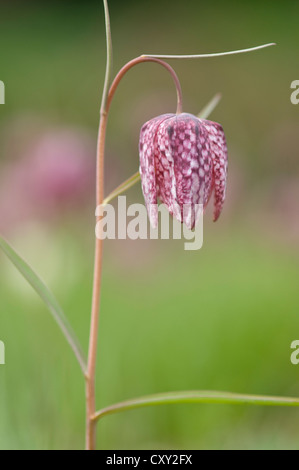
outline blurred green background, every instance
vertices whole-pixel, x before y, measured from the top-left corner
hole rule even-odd
[[[183,251],[183,242],[149,241],[107,241],[105,248],[97,391],[98,407],[144,394],[191,389],[213,389],[248,393],[299,396],[299,368],[290,363],[290,343],[298,338],[299,146],[299,107],[290,103],[290,83],[298,78],[299,2],[235,2],[110,0],[115,72],[127,61],[143,53],[172,54],[215,52],[249,47],[275,41],[278,46],[250,54],[212,59],[172,62],[182,82],[185,110],[196,115],[217,91],[222,93],[222,100],[210,118],[223,124],[229,147],[229,178],[227,202],[218,224],[211,223],[211,210],[205,216],[203,248],[197,252]],[[0,78],[6,84],[6,104],[0,108],[0,231],[46,280],[60,301],[83,344],[87,348],[92,277],[94,224],[94,163],[100,99],[105,63],[104,21],[101,2],[0,2]],[[0,366],[0,449],[75,449],[83,447],[85,418],[84,385],[75,359],[46,309],[2,254],[0,260],[0,338],[6,345],[6,365]],[[299,410],[215,405],[176,405],[128,412],[104,418],[98,427],[98,448],[106,449],[299,449]],[[175,90],[167,73],[152,63],[131,70],[118,89],[111,110],[107,140],[106,193],[138,169],[138,136],[141,125],[151,117],[175,110]],[[140,186],[128,192],[128,202],[142,202]],[[67,190],[57,182],[64,171],[69,179]],[[72,167],[75,156],[78,173]],[[69,159],[60,167],[68,151]]]

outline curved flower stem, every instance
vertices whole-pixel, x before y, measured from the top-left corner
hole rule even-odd
[[[177,114],[182,113],[182,92],[180,83],[178,78],[173,68],[168,64],[162,60],[154,57],[141,56],[134,59],[129,62],[119,71],[112,84],[110,88],[107,103],[107,109],[109,109],[112,99],[119,83],[125,74],[134,66],[144,62],[152,62],[157,63],[161,65],[169,71],[174,81],[176,87],[177,95]]]
[[[102,262],[102,239],[96,237],[95,250],[93,288],[90,333],[88,359],[86,379],[86,450],[92,450],[96,448],[96,427],[91,418],[96,408],[95,397],[95,384],[96,362],[98,335],[99,315],[101,284]],[[105,77],[102,98],[100,113],[100,119],[98,135],[97,148],[96,188],[96,206],[100,205],[103,201],[104,187],[104,157],[105,141],[107,122],[107,102],[112,70],[112,44],[108,4],[107,0],[103,0],[105,17],[106,37],[107,52]]]
[[[102,237],[96,238],[94,272],[91,319],[88,362],[88,369],[86,379],[86,412],[87,416],[86,421],[86,448],[89,450],[95,449],[96,443],[96,423],[91,419],[96,410],[95,401],[95,383],[96,361],[98,338],[100,301],[101,283],[103,242]],[[166,68],[171,74],[175,82],[177,93],[177,113],[182,112],[182,95],[180,83],[173,69],[167,64],[159,59],[145,58],[136,58],[124,66],[117,75],[112,84],[107,97],[104,88],[100,118],[97,148],[96,194],[96,205],[97,207],[103,204],[104,196],[104,159],[105,143],[108,113],[112,99],[119,83],[127,71],[137,64],[145,62],[154,62],[159,64]]]
[[[94,450],[96,447],[96,427],[91,418],[96,408],[95,397],[95,385],[96,363],[98,336],[101,283],[102,265],[103,243],[102,238],[96,238],[95,250],[94,271],[93,286],[91,319],[89,344],[88,365],[86,381],[86,450]],[[104,155],[105,141],[107,122],[107,112],[101,111],[98,139],[97,156],[97,173],[96,196],[97,206],[101,205],[103,200],[103,187]]]
[[[232,51],[222,52],[218,53],[187,55],[164,55],[148,54],[144,54],[142,57],[165,59],[188,59],[207,58],[218,57],[238,54],[250,52],[276,45],[276,43],[269,43],[267,44],[266,44],[250,48]]]
[[[129,410],[134,409],[151,406],[155,406],[169,404],[195,403],[210,404],[239,404],[248,405],[271,406],[299,407],[299,398],[283,397],[256,395],[240,394],[236,393],[199,390],[201,391],[185,391],[165,393],[141,397],[121,402],[104,408],[96,413],[93,418],[95,422],[107,415]]]
[[[174,80],[177,92],[177,113],[182,113],[182,93],[180,83],[178,78],[172,67],[160,59],[139,57],[131,61],[122,68],[115,78],[108,93],[108,89],[111,72],[111,57],[112,53],[109,15],[107,1],[104,0],[107,43],[107,60],[105,80],[103,92],[98,135],[97,150],[96,193],[96,207],[100,206],[103,202],[104,198],[104,157],[107,120],[111,102],[118,85],[126,72],[139,63],[148,62],[154,62],[160,64],[169,71]],[[88,363],[86,379],[86,450],[92,450],[96,448],[96,423],[92,418],[96,412],[95,391],[96,362],[99,324],[100,301],[103,247],[103,242],[101,237],[96,238],[92,302]]]

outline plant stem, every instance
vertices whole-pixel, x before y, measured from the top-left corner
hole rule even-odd
[[[178,78],[173,68],[167,63],[160,59],[153,57],[140,56],[134,59],[129,62],[119,71],[112,84],[110,88],[108,97],[107,102],[107,109],[109,109],[112,99],[119,83],[125,74],[134,66],[144,62],[152,62],[157,63],[167,69],[171,75],[174,81],[176,87],[177,95],[177,108],[176,113],[178,114],[182,112],[182,92],[180,83]]]
[[[96,421],[107,415],[144,407],[171,404],[193,403],[210,404],[232,404],[268,406],[299,407],[299,398],[256,395],[243,394],[217,391],[202,391],[184,391],[163,393],[154,395],[141,397],[125,401],[111,405],[97,412],[93,418]]]
[[[113,53],[111,33],[110,22],[109,10],[107,0],[103,0],[105,16],[106,41],[106,67],[104,83],[103,91],[102,96],[101,110],[106,110],[106,104],[108,96],[109,87],[111,79],[112,73],[112,69]]]
[[[96,238],[95,250],[94,273],[93,286],[92,307],[90,333],[87,376],[86,383],[86,409],[87,413],[86,434],[86,450],[94,450],[96,446],[96,427],[91,418],[94,413],[96,408],[95,397],[95,385],[96,363],[98,337],[101,284],[102,264],[103,242],[102,238]],[[103,191],[104,181],[103,177],[104,163],[104,154],[105,140],[107,121],[107,114],[101,112],[98,140],[97,155],[97,187],[96,191],[97,195],[96,199],[97,206],[102,204],[103,198]]]
[[[86,450],[94,450],[96,447],[96,425],[92,420],[92,416],[96,410],[95,393],[95,384],[96,364],[99,322],[100,299],[101,287],[103,240],[101,238],[96,238],[95,247],[94,270],[91,317],[88,360],[86,382]],[[107,0],[103,0],[105,17],[107,53],[106,64],[106,70],[101,104],[100,117],[97,146],[96,188],[96,206],[102,204],[104,192],[104,159],[105,141],[107,122],[107,105],[108,93],[112,68],[112,44],[109,12]]]
[[[164,59],[188,59],[207,58],[218,57],[238,54],[250,52],[276,45],[276,43],[270,43],[266,44],[250,48],[232,51],[223,52],[215,53],[202,54],[188,55],[163,55],[149,54],[145,54],[142,56],[147,57],[148,57]]]
[[[95,386],[96,364],[99,322],[101,285],[103,242],[101,237],[96,238],[93,287],[91,320],[89,346],[88,365],[86,380],[86,450],[94,450],[96,447],[96,422],[92,419],[96,411],[95,394]],[[169,71],[174,80],[177,92],[177,113],[182,112],[182,93],[180,83],[177,76],[172,67],[160,59],[140,57],[131,61],[120,70],[113,82],[107,94],[108,85],[110,78],[110,68],[111,60],[107,58],[107,63],[105,81],[100,116],[97,149],[96,193],[96,206],[103,204],[104,197],[104,157],[107,120],[109,110],[112,99],[119,83],[127,71],[137,64],[145,62],[154,62],[160,64]],[[110,28],[106,28],[108,38],[110,34]],[[107,52],[110,58],[110,48],[107,48]],[[105,9],[106,16],[109,11]]]

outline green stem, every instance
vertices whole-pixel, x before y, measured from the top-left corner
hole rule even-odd
[[[92,417],[96,409],[95,398],[95,386],[96,364],[98,337],[100,302],[101,286],[102,264],[103,244],[101,238],[97,238],[95,244],[94,268],[93,285],[91,314],[89,344],[86,383],[86,450],[94,450],[96,446],[96,427],[93,422]],[[109,11],[107,0],[103,0],[105,16],[107,52],[106,69],[100,113],[100,118],[98,134],[97,151],[96,176],[96,207],[102,204],[104,191],[104,158],[105,142],[107,122],[109,87],[111,78],[112,68],[112,46]]]
[[[102,205],[104,198],[104,163],[105,143],[108,113],[113,96],[123,76],[134,66],[140,63],[147,62],[154,62],[160,64],[169,71],[174,80],[177,92],[177,113],[182,112],[182,94],[180,84],[178,78],[170,65],[161,60],[153,58],[137,58],[131,61],[122,68],[117,75],[109,88],[111,74],[112,58],[112,46],[108,5],[107,0],[103,0],[104,4],[105,14],[107,49],[107,55],[106,70],[100,115],[97,150],[96,191],[96,207]],[[95,449],[96,445],[96,423],[91,419],[96,410],[95,403],[95,386],[96,364],[100,307],[101,287],[102,262],[103,256],[103,241],[101,237],[97,237],[95,245],[94,269],[92,301],[90,331],[88,359],[86,381],[86,449],[91,450]]]
[[[107,101],[112,74],[113,51],[112,46],[112,42],[110,22],[110,18],[107,0],[103,0],[105,17],[106,39],[106,46],[107,54],[106,63],[106,67],[104,83],[102,98],[101,109],[102,112],[105,112]]]
[[[299,407],[299,398],[267,396],[241,394],[225,392],[205,391],[184,391],[180,392],[173,392],[141,397],[121,402],[102,409],[94,415],[93,420],[96,421],[105,416],[123,411],[145,407],[169,404],[189,404],[193,403],[226,404],[261,405],[262,406],[276,406]]]
[[[142,57],[147,57],[163,59],[188,59],[207,58],[224,56],[231,55],[239,54],[258,50],[272,46],[276,45],[276,43],[269,43],[267,44],[266,44],[250,48],[232,51],[223,52],[217,53],[199,54],[191,55],[165,55],[147,54],[143,54]]]

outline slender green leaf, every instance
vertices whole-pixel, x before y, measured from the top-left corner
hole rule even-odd
[[[128,189],[135,185],[136,183],[140,181],[141,177],[139,172],[134,173],[132,176],[122,183],[105,198],[103,202],[103,205],[107,204],[114,199],[119,195],[126,191]]]
[[[94,420],[97,420],[106,415],[143,407],[154,406],[169,404],[197,403],[224,404],[238,404],[249,405],[272,406],[278,406],[299,407],[299,398],[267,396],[240,394],[227,392],[209,391],[179,391],[177,392],[171,392],[141,397],[135,399],[129,400],[112,405],[102,409],[95,414]]]
[[[240,50],[229,51],[217,53],[198,54],[180,55],[165,55],[147,54],[143,54],[142,57],[149,57],[161,59],[191,59],[204,58],[219,57],[244,53],[255,51],[272,46],[276,45],[276,43],[267,43],[269,44],[265,44],[258,46]]]
[[[86,360],[82,351],[81,346],[77,338],[64,313],[53,295],[44,283],[31,268],[14,250],[0,235],[0,246],[3,251],[23,276],[37,293],[46,305],[59,326],[72,349],[77,359],[84,374],[86,373]]]
[[[214,110],[218,104],[221,99],[221,94],[219,93],[215,95],[206,106],[202,109],[198,115],[198,118],[205,119],[207,119],[209,116]]]

